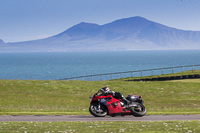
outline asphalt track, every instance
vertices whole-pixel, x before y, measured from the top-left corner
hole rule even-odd
[[[165,121],[182,120],[199,120],[200,122],[200,115],[148,115],[141,117],[136,117],[128,115],[129,116],[120,116],[112,117],[108,116],[104,117],[95,117],[87,115],[81,115],[77,116],[73,115],[59,115],[55,116],[35,115],[19,115],[15,116],[11,115],[13,116],[0,116],[0,121],[35,121],[39,122],[52,121]]]

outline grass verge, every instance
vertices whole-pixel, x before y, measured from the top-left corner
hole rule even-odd
[[[147,114],[200,114],[200,79],[192,79],[188,80],[166,81],[142,82],[138,82],[116,81],[58,81],[48,80],[44,81],[38,80],[0,80],[0,115],[88,115],[89,113],[88,109],[90,100],[89,97],[93,95],[96,91],[105,86],[109,86],[112,90],[116,91],[120,91],[125,96],[129,94],[142,95],[147,109]]]
[[[54,132],[79,133],[89,133],[87,132],[94,133],[100,133],[104,132],[111,133],[125,132],[127,133],[140,132],[144,132],[153,133],[157,132],[161,133],[176,132],[186,133],[195,132],[197,133],[200,132],[200,121],[166,121],[146,122],[125,122],[121,121],[117,122],[111,122],[95,121],[93,122],[0,122],[0,132],[9,133],[23,132],[24,133],[30,132],[35,133],[43,132],[46,133]]]

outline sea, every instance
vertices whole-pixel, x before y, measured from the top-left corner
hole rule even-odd
[[[62,52],[54,53],[50,52],[42,53],[0,53],[0,79],[9,79],[32,80],[53,80],[66,79],[66,78],[82,76],[100,74],[121,72],[142,70],[151,69],[171,67],[181,66],[196,65],[200,65],[200,50],[146,50],[139,50],[137,51],[124,51],[102,52]],[[116,79],[117,77],[111,77]]]

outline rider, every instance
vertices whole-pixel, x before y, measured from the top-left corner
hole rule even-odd
[[[101,92],[103,96],[104,94],[106,96],[107,95],[111,95],[115,98],[119,99],[119,98],[123,100],[123,101],[129,105],[130,103],[130,101],[125,98],[120,92],[115,92],[111,90],[107,87],[105,87],[101,88],[98,92]]]

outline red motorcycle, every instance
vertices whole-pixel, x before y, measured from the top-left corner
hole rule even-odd
[[[107,115],[113,116],[113,117],[117,115],[123,115],[121,116],[128,115],[132,115],[137,117],[141,117],[145,115],[146,111],[144,104],[143,106],[144,101],[142,100],[142,96],[129,95],[125,98],[130,101],[130,104],[128,106],[124,101],[123,103],[122,99],[117,99],[115,98],[111,95],[107,96],[99,95],[98,92],[94,94],[93,97],[89,97],[91,98],[90,104],[89,111],[93,116],[98,117],[104,117]]]

